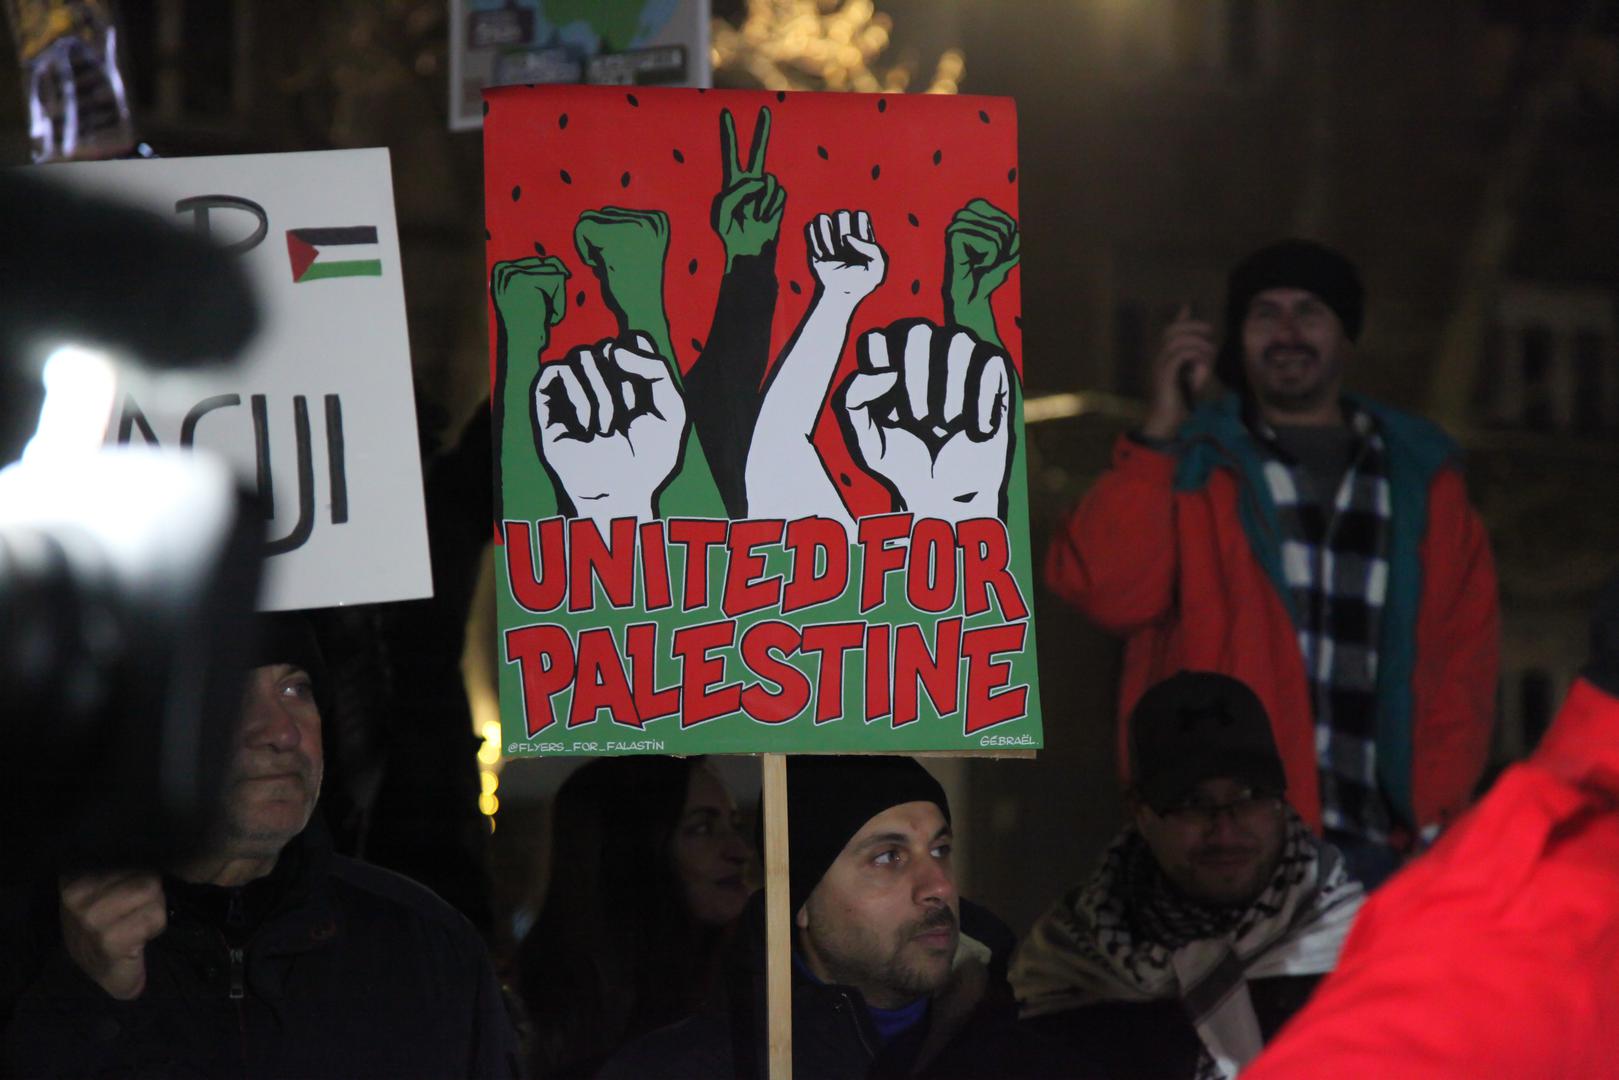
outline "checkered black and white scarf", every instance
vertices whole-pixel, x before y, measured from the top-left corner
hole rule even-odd
[[[1023,1018],[1046,1015],[1105,1001],[1144,1001],[1180,997],[1205,1048],[1197,1072],[1199,1080],[1234,1077],[1263,1047],[1247,986],[1248,979],[1330,972],[1365,895],[1360,884],[1349,877],[1337,849],[1318,841],[1290,808],[1283,854],[1264,892],[1246,908],[1216,907],[1184,898],[1167,883],[1139,831],[1128,826],[1107,850],[1101,866],[1088,882],[1070,891],[1036,923],[1015,957],[1010,976]]]
[[[1265,456],[1264,475],[1279,518],[1281,563],[1296,621],[1296,633],[1312,695],[1324,826],[1386,844],[1394,821],[1391,808],[1377,781],[1378,645],[1389,576],[1388,549],[1392,509],[1386,449],[1371,415],[1352,407],[1348,418],[1358,440],[1351,464],[1329,503],[1321,502],[1305,480],[1302,467],[1277,443],[1274,432],[1253,417],[1248,421]]]

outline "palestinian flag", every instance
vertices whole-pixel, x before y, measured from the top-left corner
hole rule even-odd
[[[293,281],[299,283],[321,279],[356,276],[382,276],[376,226],[349,226],[345,227],[303,228],[288,230],[286,235]]]

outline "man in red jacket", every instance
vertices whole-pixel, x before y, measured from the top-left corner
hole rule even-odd
[[[1533,757],[1505,772],[1484,800],[1435,848],[1366,903],[1346,944],[1337,969],[1242,1080],[1362,1078],[1440,1080],[1484,1077],[1619,1078],[1615,1031],[1619,1031],[1619,665],[1619,577],[1607,586],[1593,636],[1592,658]]]
[[[1229,277],[1224,345],[1216,346],[1213,327],[1183,310],[1167,330],[1153,366],[1151,398],[1143,427],[1119,439],[1111,465],[1067,521],[1047,552],[1046,582],[1101,626],[1127,638],[1119,705],[1121,726],[1145,688],[1184,668],[1231,675],[1253,688],[1271,716],[1294,808],[1344,852],[1352,871],[1373,886],[1466,807],[1488,752],[1496,686],[1499,618],[1493,564],[1483,526],[1467,499],[1454,445],[1434,424],[1342,391],[1362,322],[1363,294],[1356,270],[1342,255],[1315,243],[1295,239],[1251,254]],[[1233,391],[1193,407],[1214,373]]]

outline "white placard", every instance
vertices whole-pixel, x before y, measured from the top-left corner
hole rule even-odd
[[[188,378],[183,393],[135,384],[122,393],[107,438],[204,447],[230,459],[250,489],[272,496],[262,610],[283,610],[420,598],[432,592],[400,255],[387,150],[364,150],[76,163],[51,166],[48,175],[84,189],[134,202],[238,247],[261,306],[261,331],[227,374]]]

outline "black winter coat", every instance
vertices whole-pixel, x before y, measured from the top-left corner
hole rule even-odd
[[[818,984],[795,966],[793,978],[793,1080],[849,1080],[921,1077],[930,1080],[1003,1080],[1092,1076],[1058,1043],[1020,1026],[1004,971],[1015,939],[1004,925],[983,909],[962,901],[962,933],[988,947],[990,959],[958,961],[950,982],[933,996],[926,1021],[884,1046],[875,1030],[861,994],[852,987]],[[608,1063],[598,1080],[764,1080],[768,1071],[768,1032],[765,987],[764,907],[762,890],[751,899],[726,960],[724,992],[700,1015],[651,1033],[629,1045]]]
[[[1188,1080],[1195,1076],[1203,1047],[1191,1017],[1179,997],[1143,1002],[1102,1002],[1023,1021],[1025,1025],[1082,1051],[1108,1080]],[[1304,1006],[1323,975],[1269,977],[1248,982],[1248,989],[1262,1038],[1267,1045],[1292,1015]]]
[[[48,944],[40,974],[18,1000],[4,1037],[6,1075],[95,1077],[506,1077],[519,1075],[519,1049],[484,944],[467,920],[423,887],[390,872],[333,854],[323,829],[315,824],[286,847],[273,874],[236,891],[166,881],[169,926],[146,947],[147,987],[137,1000],[115,1001],[73,964],[57,938]]]

